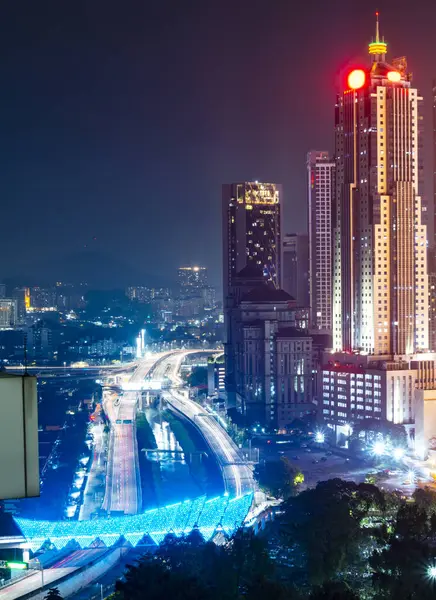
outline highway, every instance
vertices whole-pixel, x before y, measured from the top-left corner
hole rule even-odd
[[[44,586],[55,582],[61,578],[72,573],[79,567],[69,566],[54,569],[50,568],[43,570],[43,576],[41,571],[36,570],[26,577],[9,586],[6,586],[0,589],[0,600],[14,600],[36,591],[42,587],[42,577],[44,581]]]
[[[99,422],[93,425],[93,457],[91,467],[88,476],[84,494],[83,501],[80,507],[79,520],[87,520],[91,518],[91,514],[101,507],[101,499],[99,500],[98,495],[106,475],[106,454],[105,443],[104,426],[103,422]]]
[[[107,465],[105,495],[102,508],[110,513],[138,514],[142,507],[142,498],[135,424],[138,392],[124,392],[120,396],[110,391],[104,391],[103,407],[111,424]],[[140,361],[129,379],[130,384],[141,383],[158,360],[172,353],[164,352],[151,355]]]
[[[202,407],[176,389],[163,393],[164,400],[177,412],[181,413],[195,425],[213,452],[220,466],[224,481],[226,491],[229,495],[238,497],[255,490],[255,483],[251,469],[241,456],[239,450],[233,441],[214,416],[204,411]]]
[[[152,371],[154,380],[161,380],[165,377],[169,378],[174,384],[174,388],[162,394],[167,403],[177,412],[181,413],[195,425],[202,435],[208,445],[214,453],[217,459],[223,475],[226,491],[233,496],[240,496],[255,490],[255,483],[251,468],[243,459],[236,445],[215,417],[206,411],[197,403],[189,399],[187,394],[176,388],[183,383],[179,374],[181,363],[189,352],[177,352],[160,361]]]

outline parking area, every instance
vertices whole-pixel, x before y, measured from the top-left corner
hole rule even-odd
[[[334,454],[332,452],[314,448],[300,448],[296,449],[281,450],[265,454],[265,460],[277,460],[278,457],[284,456],[304,474],[305,480],[305,487],[314,487],[318,482],[334,478],[339,478],[358,482],[364,481],[368,470],[368,466],[359,461]]]
[[[335,453],[327,448],[322,449],[314,445],[293,445],[279,446],[274,444],[261,447],[260,459],[268,462],[277,460],[285,456],[291,463],[303,473],[305,479],[303,488],[314,487],[319,482],[334,478],[338,478],[359,483],[369,479],[379,487],[388,491],[397,491],[409,497],[418,486],[422,487],[429,486],[436,490],[435,483],[405,457],[404,460],[394,462],[386,458],[382,460],[365,461],[357,458],[348,457],[340,453]]]

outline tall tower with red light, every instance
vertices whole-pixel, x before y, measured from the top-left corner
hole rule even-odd
[[[334,349],[341,351],[360,351],[377,355],[404,355],[428,349],[428,307],[427,242],[426,227],[422,222],[421,190],[422,182],[422,134],[421,95],[412,85],[405,57],[387,62],[387,43],[380,37],[377,13],[375,40],[369,44],[371,63],[368,67],[357,66],[346,74],[342,91],[338,94],[335,112],[336,205],[334,210],[333,327]]]

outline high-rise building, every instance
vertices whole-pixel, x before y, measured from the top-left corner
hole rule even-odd
[[[126,296],[132,301],[136,301],[139,303],[147,303],[151,301],[152,295],[152,290],[144,286],[131,286],[126,289]]]
[[[0,298],[0,330],[5,329],[9,329],[14,328],[17,322],[17,301],[14,299]]]
[[[30,289],[28,288],[18,287],[13,289],[12,295],[13,299],[15,299],[17,303],[17,317],[16,321],[18,325],[24,324],[26,319],[26,310],[30,308]]]
[[[429,348],[431,352],[436,352],[436,275],[433,271],[429,275]]]
[[[426,227],[422,223],[421,190],[422,186],[421,115],[422,96],[412,85],[405,58],[386,63],[387,44],[380,39],[377,19],[376,37],[369,47],[372,63],[368,69],[355,69],[348,74],[347,86],[338,96],[336,106],[336,198],[334,232],[334,272],[333,341],[335,350],[353,351],[358,350],[377,355],[402,355],[428,349],[428,290],[426,240]]]
[[[207,268],[199,266],[192,266],[186,267],[179,267],[178,272],[178,277],[179,285],[185,290],[190,289],[201,288],[207,286]]]
[[[335,189],[335,161],[327,151],[310,151],[307,156],[308,213],[309,249],[310,316],[310,328],[328,332],[332,331],[332,208]]]
[[[376,38],[368,47],[372,62],[369,68],[357,68],[348,72],[346,88],[338,96],[336,106],[336,190],[333,217],[333,343],[335,352],[324,355],[318,383],[318,403],[326,422],[340,434],[348,435],[354,425],[367,419],[387,421],[403,425],[409,436],[409,443],[421,455],[425,454],[436,431],[436,354],[429,352],[429,288],[427,261],[427,231],[422,203],[422,97],[412,83],[405,57],[386,62],[387,44],[380,36],[377,16]]]
[[[223,185],[223,283],[224,299],[226,298],[234,277],[248,265],[253,264],[260,268],[263,272],[265,279],[278,289],[281,285],[281,234],[280,230],[281,218],[281,186],[273,183],[246,182]]]
[[[231,345],[225,345],[226,357],[226,380],[231,379],[231,387],[226,383],[227,401],[234,392],[235,400],[234,407],[245,416],[247,423],[258,423],[280,429],[287,429],[294,419],[314,410],[312,399],[312,340],[306,331],[296,328],[295,300],[284,290],[274,288],[260,278],[260,282],[252,287],[256,281],[249,272],[244,284],[244,270],[234,281],[239,284],[232,297],[235,301],[229,312]]]
[[[282,244],[282,287],[287,292],[295,299],[299,307],[309,307],[309,255],[308,234],[284,234]]]
[[[38,310],[47,309],[55,306],[55,294],[54,290],[37,287],[32,287],[30,291],[30,304],[33,310]]]
[[[0,298],[5,298],[6,296],[6,285],[4,284],[0,284]]]
[[[433,249],[433,257],[436,253],[436,77],[433,81],[433,90],[432,88],[433,96],[433,216],[434,234],[434,238],[430,241],[430,245]]]

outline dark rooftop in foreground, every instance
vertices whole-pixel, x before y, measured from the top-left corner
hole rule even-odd
[[[265,283],[265,284],[257,286],[251,290],[242,297],[241,302],[295,302],[295,299],[288,293],[281,289],[276,289],[269,286]]]

